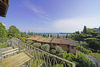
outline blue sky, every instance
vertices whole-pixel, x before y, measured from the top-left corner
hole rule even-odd
[[[10,3],[9,9],[8,10],[7,17],[5,18],[0,17],[0,22],[2,22],[7,28],[8,30],[9,26],[14,25],[22,31],[29,32],[27,31],[36,32],[71,32],[80,31],[82,30],[84,25],[86,25],[86,26],[91,28],[95,27],[99,27],[100,25],[100,0],[11,0]]]

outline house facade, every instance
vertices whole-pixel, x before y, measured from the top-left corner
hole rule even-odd
[[[68,40],[57,38],[45,38],[41,36],[33,36],[26,39],[28,40],[32,40],[34,44],[35,43],[38,42],[36,43],[41,43],[42,45],[45,44],[49,44],[50,45],[50,49],[55,49],[56,46],[58,46],[62,47],[63,50],[69,52],[67,53],[71,53],[76,54],[76,45],[74,41],[72,40]]]

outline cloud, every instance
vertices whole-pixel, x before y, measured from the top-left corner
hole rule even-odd
[[[64,32],[71,33],[77,31],[82,31],[84,26],[84,25],[88,27],[89,28],[95,28],[100,26],[100,19],[96,17],[92,17],[82,18],[77,17],[79,18],[73,18],[67,19],[69,18],[65,19],[60,19],[53,21],[52,22],[52,23],[45,27],[45,26],[35,27],[31,26],[29,27],[25,27],[21,30],[25,31],[26,29],[28,33],[28,31],[35,32],[52,32],[50,33],[54,32],[52,33],[60,32]],[[25,30],[23,30],[23,29],[24,29]]]
[[[26,7],[31,10],[38,16],[44,20],[46,21],[50,21],[51,20],[44,10],[41,9],[40,6],[37,6],[32,3],[31,2],[26,0],[27,1],[23,1],[23,3],[25,6]]]
[[[70,32],[81,31],[83,29],[84,25],[90,28],[99,27],[100,25],[100,19],[95,17],[81,18],[78,17],[78,18],[64,19],[57,20],[53,22],[53,27],[56,32]]]

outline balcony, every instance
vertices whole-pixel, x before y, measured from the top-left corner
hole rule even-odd
[[[7,66],[14,67],[68,67],[67,64],[70,64],[72,66],[70,67],[75,67],[75,63],[72,62],[64,59],[57,56],[44,51],[38,48],[36,48],[27,44],[23,44],[22,42],[22,44],[18,44],[18,42],[13,39],[11,41],[9,41],[15,45],[12,45],[14,48],[16,43],[17,48],[16,48],[9,50],[5,51],[7,52],[2,52],[5,53],[7,55],[9,56],[7,56],[3,55],[6,57],[2,58],[2,66],[5,67],[9,67]],[[13,54],[11,55],[8,54]]]

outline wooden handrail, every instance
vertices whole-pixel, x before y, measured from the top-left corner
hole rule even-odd
[[[4,54],[14,51],[18,50],[18,48],[14,48],[16,49],[7,50],[9,51],[2,52],[2,54]]]
[[[31,46],[29,48],[38,50],[38,51],[46,53],[46,54],[58,59],[63,61],[72,65],[72,67],[76,67],[76,64],[72,62],[62,58],[55,55],[49,53],[38,48]],[[29,53],[28,52],[28,54],[29,54]],[[32,55],[31,54],[31,56],[32,56]]]

